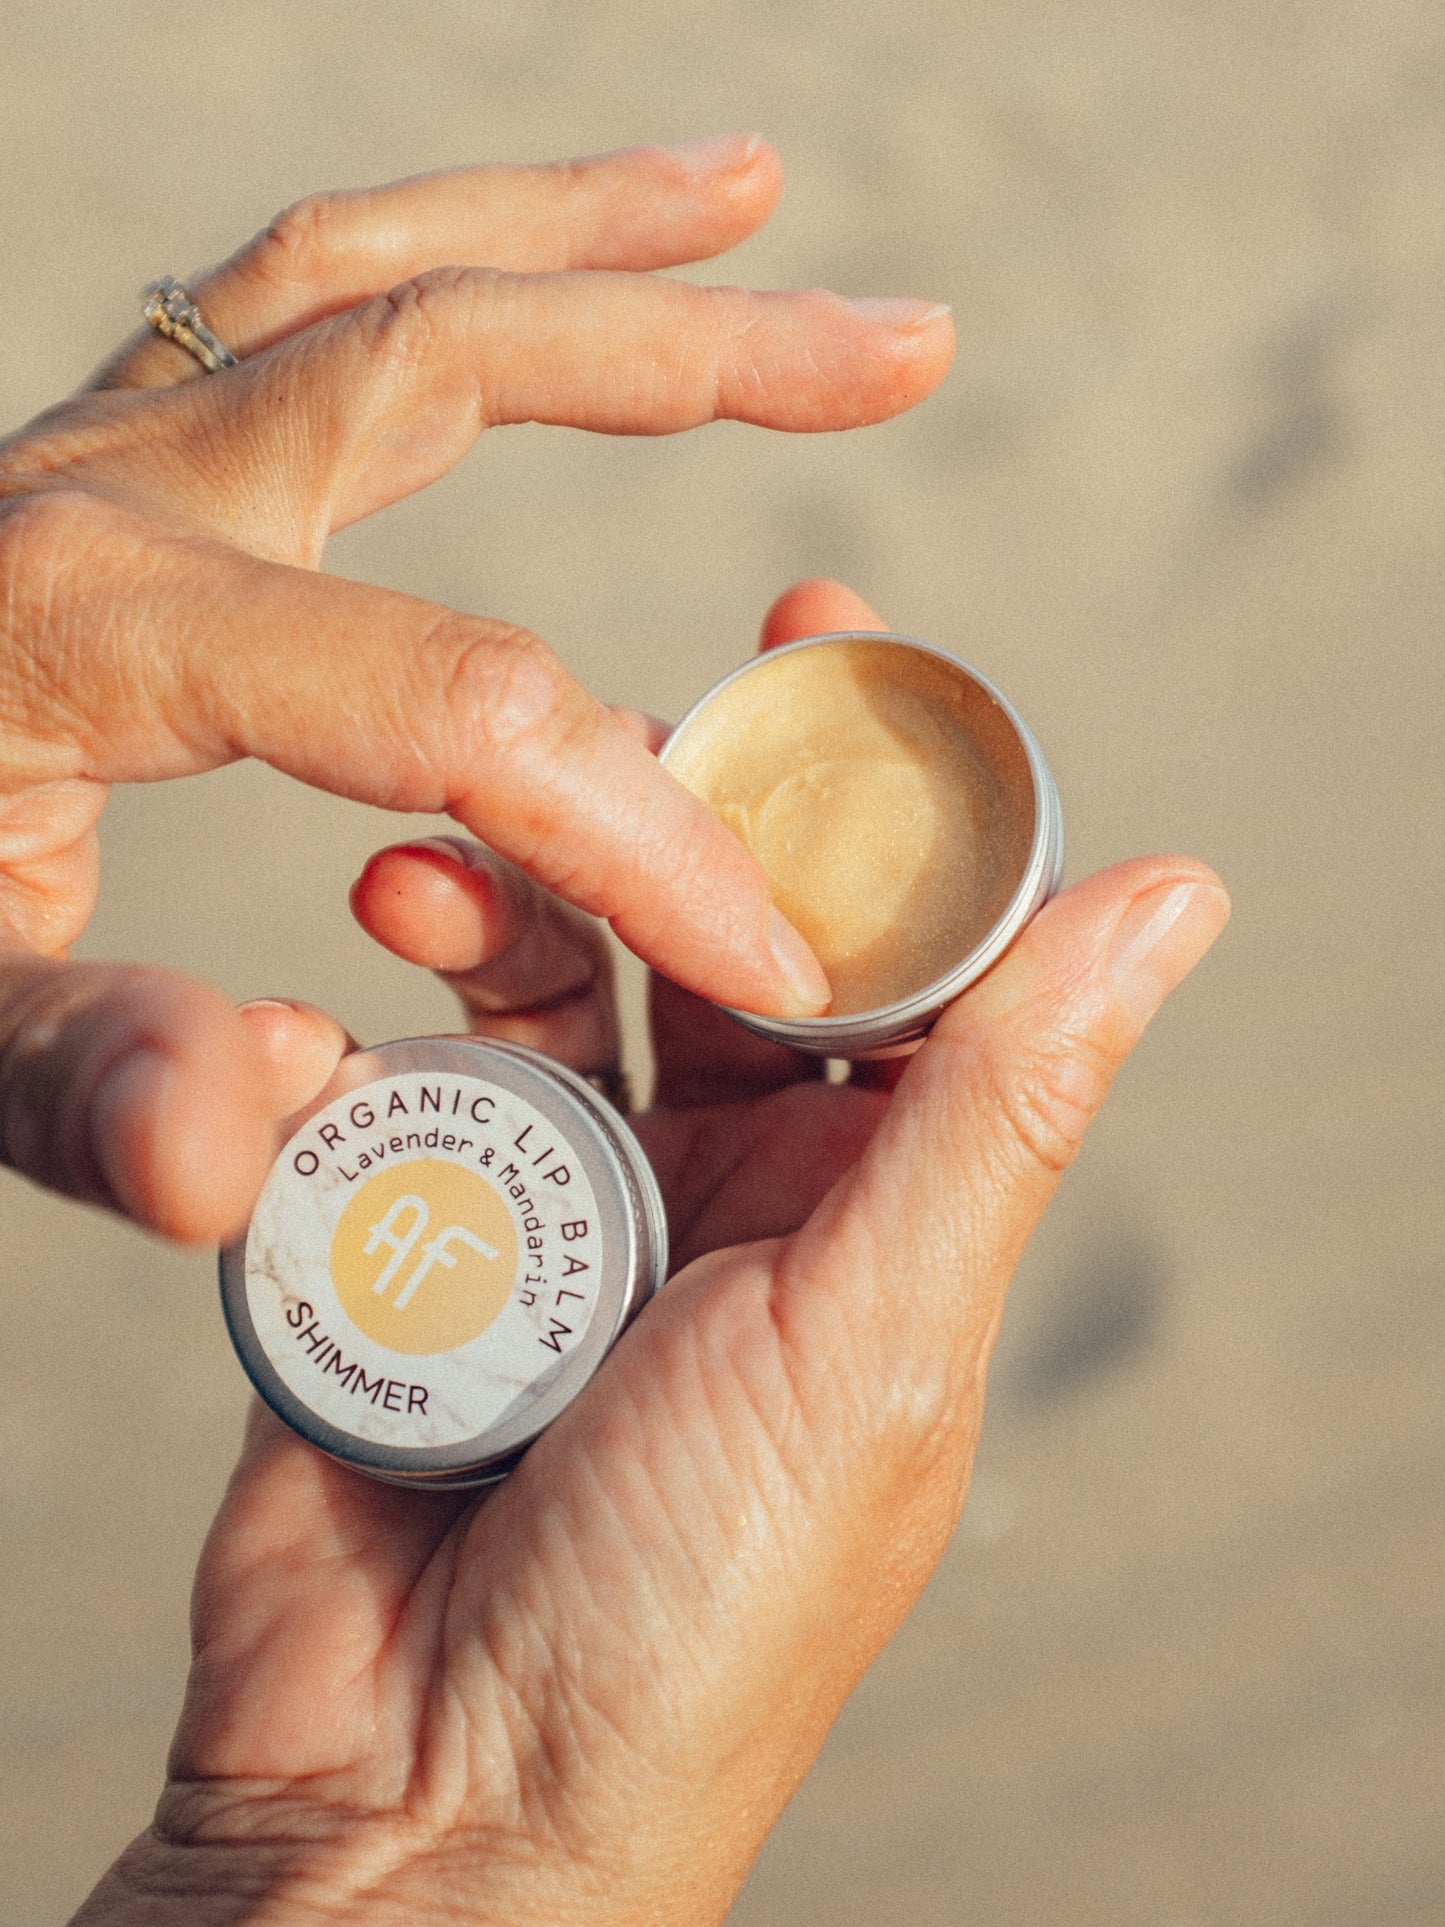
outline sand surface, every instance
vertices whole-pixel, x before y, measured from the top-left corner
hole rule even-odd
[[[1422,0],[1213,0],[709,6],[251,0],[236,9],[10,0],[0,32],[0,421],[16,423],[76,382],[132,320],[140,283],[214,258],[300,193],[480,157],[538,157],[747,126],[778,141],[791,184],[771,227],[718,271],[724,278],[951,300],[962,345],[949,385],[912,418],[849,437],[797,440],[736,428],[635,444],[534,429],[499,432],[445,484],[336,542],[332,567],[537,627],[601,694],[673,715],[745,652],[770,597],[798,574],[844,575],[897,627],[954,648],[1001,684],[1033,725],[1060,779],[1074,873],[1140,848],[1184,848],[1214,861],[1236,893],[1233,930],[1144,1044],[1018,1279],[969,1510],[925,1601],[851,1705],[735,1906],[735,1926],[1420,1927],[1445,1919],[1445,1591],[1440,1021],[1445,549],[1445,19]],[[210,1266],[4,1178],[0,1352],[3,1914],[18,1927],[58,1924],[152,1807],[182,1679],[188,1575],[233,1454],[245,1398],[222,1331]],[[347,921],[345,886],[394,823],[247,768],[116,798],[105,820],[106,886],[84,953],[164,959],[236,993],[311,996],[372,1041],[448,1021],[443,994],[368,947]]]

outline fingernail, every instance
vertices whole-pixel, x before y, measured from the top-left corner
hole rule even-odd
[[[152,1134],[157,1113],[163,1108],[176,1073],[168,1057],[145,1045],[127,1054],[105,1072],[93,1091],[90,1107],[90,1143],[95,1160],[116,1202],[132,1216],[143,1216],[144,1201],[136,1167],[146,1141]]]
[[[478,870],[491,868],[488,855],[476,844],[468,839],[439,835],[434,837],[419,838],[393,848],[399,851],[420,851],[439,854],[452,859],[469,869]]]
[[[800,934],[775,908],[770,908],[768,923],[768,935],[772,952],[790,995],[790,1008],[779,1014],[790,1017],[816,1016],[824,1011],[831,1000],[831,986],[815,955]]]
[[[756,133],[733,133],[667,144],[664,150],[697,174],[737,169],[749,162],[762,144],[762,136]]]
[[[671,733],[672,725],[665,720],[650,713],[621,705],[611,705],[611,714],[621,727],[640,741],[655,755]]]
[[[521,888],[518,875],[514,867],[483,846],[467,838],[440,836],[416,839],[405,844],[393,846],[377,855],[414,854],[442,858],[457,865],[475,877],[487,879],[496,888]]]
[[[1201,881],[1159,886],[1138,897],[1116,927],[1107,967],[1117,996],[1142,1024],[1147,1021],[1208,950],[1229,920],[1230,901],[1222,886]]]
[[[948,304],[931,303],[920,299],[892,297],[847,298],[847,305],[868,323],[905,331],[917,331],[952,313]]]
[[[293,1011],[298,1007],[292,1002],[278,998],[262,997],[242,1001],[237,1006],[238,1012],[242,1014],[259,1010],[278,1010]]]

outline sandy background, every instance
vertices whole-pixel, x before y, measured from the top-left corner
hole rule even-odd
[[[1440,1076],[1442,604],[1445,582],[1445,17],[1414,0],[984,0],[874,4],[310,0],[189,8],[138,0],[8,0],[0,36],[0,418],[14,424],[73,384],[131,322],[141,282],[215,258],[297,194],[479,157],[539,157],[746,126],[770,133],[790,170],[782,209],[723,276],[952,300],[962,348],[947,388],[909,419],[850,437],[798,441],[735,428],[630,445],[535,429],[500,432],[447,483],[336,544],[331,566],[538,627],[600,693],[673,714],[743,652],[771,595],[803,572],[847,576],[898,626],[954,647],[997,679],[1032,721],[1061,780],[1075,873],[1134,849],[1181,847],[1214,861],[1236,892],[1234,929],[1140,1051],[1018,1281],[970,1508],[930,1593],[856,1698],[736,1905],[734,1927],[967,1923],[1006,1927],[1418,1927],[1445,1919]],[[22,1927],[60,1922],[151,1807],[182,1680],[188,1574],[234,1448],[243,1402],[204,1257],[185,1258],[4,1177],[1,1317],[4,1917]],[[397,826],[248,768],[116,799],[106,821],[107,885],[85,952],[167,959],[243,995],[288,991],[327,1003],[370,1040],[446,1021],[445,1000],[351,930],[343,894],[362,857]]]

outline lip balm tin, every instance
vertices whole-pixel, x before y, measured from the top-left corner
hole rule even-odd
[[[730,1014],[747,1029],[799,1049],[841,1059],[895,1056],[917,1045],[946,1006],[999,960],[1035,913],[1058,889],[1063,869],[1063,817],[1055,782],[1037,742],[1018,712],[986,677],[948,652],[911,637],[873,632],[841,632],[803,639],[764,653],[725,676],[688,711],[665,742],[659,759],[692,788],[687,771],[677,766],[698,753],[699,725],[720,702],[731,705],[723,714],[721,741],[746,755],[749,739],[766,731],[777,712],[781,682],[769,687],[791,657],[851,645],[857,661],[889,664],[869,651],[908,652],[912,661],[898,665],[923,685],[933,681],[944,694],[937,709],[969,759],[984,850],[1007,853],[1008,878],[1003,899],[944,970],[908,993],[873,1008],[794,1020],[731,1009]],[[826,724],[820,721],[809,753],[827,755]],[[747,683],[756,685],[751,717],[740,698]],[[840,675],[851,676],[847,655],[840,655]],[[959,888],[968,888],[960,851]]]
[[[331,1456],[384,1481],[442,1489],[481,1486],[500,1478],[584,1387],[624,1328],[666,1276],[667,1236],[662,1202],[647,1158],[626,1124],[581,1078],[537,1053],[512,1043],[430,1036],[352,1053],[279,1151],[245,1233],[220,1254],[221,1291],[232,1342],[258,1394],[285,1423]]]

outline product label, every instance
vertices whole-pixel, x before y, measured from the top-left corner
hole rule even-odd
[[[440,1447],[473,1439],[535,1399],[582,1339],[597,1303],[602,1254],[596,1199],[580,1160],[563,1135],[526,1100],[481,1078],[454,1073],[403,1072],[361,1087],[318,1112],[289,1142],[268,1179],[247,1234],[246,1297],[258,1339],[275,1369],[294,1395],[326,1422],[364,1439],[405,1448]]]

